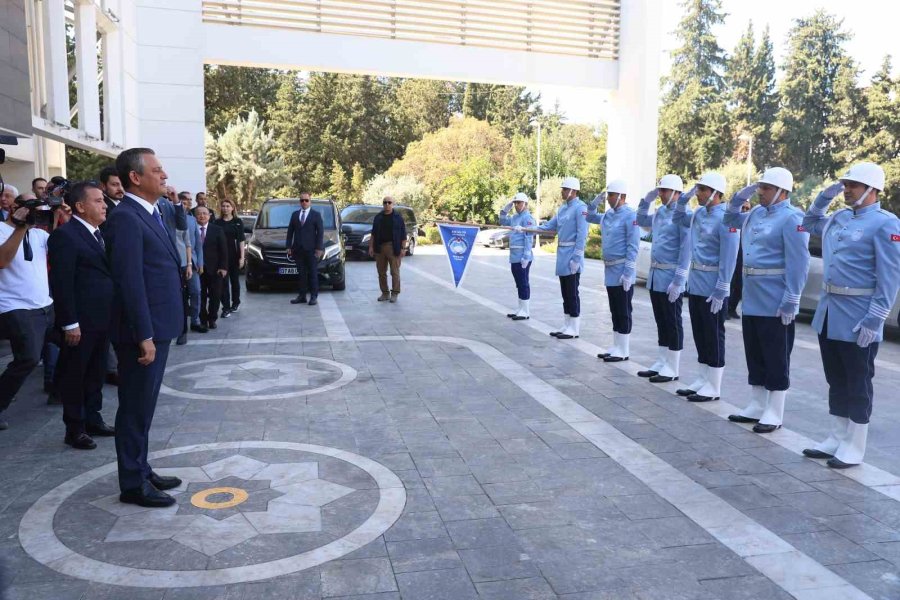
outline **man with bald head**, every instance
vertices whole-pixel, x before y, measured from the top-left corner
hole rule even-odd
[[[394,199],[388,195],[382,200],[383,211],[375,216],[371,232],[368,252],[370,257],[375,257],[381,294],[378,298],[379,302],[388,300],[395,303],[400,292],[400,267],[401,261],[408,248],[408,241],[405,223],[399,212],[394,211]],[[391,287],[389,291],[387,283],[387,274],[388,266],[390,266],[391,278]]]

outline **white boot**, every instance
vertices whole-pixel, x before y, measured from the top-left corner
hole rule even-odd
[[[704,364],[699,364],[699,373],[697,377],[687,388],[683,388],[676,391],[677,394],[683,396],[687,396],[697,392],[700,389],[706,384],[709,367]]]
[[[640,371],[636,374],[641,377],[652,377],[659,374],[665,368],[667,357],[668,348],[665,346],[659,346],[656,361],[645,371]]]
[[[833,421],[831,429],[828,437],[814,447],[814,450],[831,455],[834,455],[845,438],[847,437],[850,421],[847,417],[832,416]]]
[[[724,373],[724,367],[707,367],[706,382],[694,395],[688,397],[693,401],[707,401],[718,400],[720,396],[721,381]]]
[[[564,323],[559,329],[554,332],[551,332],[550,336],[551,334],[555,337],[565,332],[569,328],[570,318],[567,314],[564,317]]]
[[[520,300],[520,307],[518,315],[521,318],[526,319],[530,319],[530,313],[529,302],[531,301],[527,300]]]
[[[610,355],[603,360],[606,362],[620,362],[629,359],[630,341],[630,335],[615,332],[614,335],[614,346],[610,351]]]
[[[846,435],[834,453],[834,457],[838,460],[849,465],[857,465],[862,463],[865,452],[867,441],[868,424],[859,424],[852,421],[849,421]]]
[[[663,366],[658,375],[650,378],[651,382],[660,383],[677,380],[679,376],[680,359],[681,351],[674,351],[666,349],[666,358]]]
[[[759,424],[781,426],[783,422],[783,416],[787,389],[780,391],[769,391],[767,403],[764,412],[759,420]]]
[[[569,317],[569,322],[566,330],[556,338],[560,339],[571,339],[579,337],[580,322],[580,317]]]
[[[572,324],[575,338],[580,338],[580,316],[578,317],[572,317]]]
[[[751,386],[751,397],[749,405],[742,410],[739,414],[745,418],[760,420],[766,409],[767,399],[768,393],[764,386]]]

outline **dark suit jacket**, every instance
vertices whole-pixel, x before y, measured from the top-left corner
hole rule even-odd
[[[227,240],[224,231],[218,226],[211,222],[207,226],[205,242],[203,244],[203,259],[204,273],[212,275],[217,271],[223,269],[228,269],[228,251]]]
[[[307,218],[302,227],[300,225],[300,210],[293,213],[290,220],[287,233],[286,243],[286,247],[295,252],[303,251],[324,250],[324,227],[322,217],[317,211],[310,207]]]
[[[373,225],[371,233],[375,253],[379,253],[381,244],[387,241],[380,238],[380,231],[381,223],[384,218],[392,218],[392,244],[394,256],[400,256],[402,247],[407,237],[407,231],[405,223],[401,215],[395,209],[389,217],[383,212],[376,214],[373,220]]]
[[[114,287],[107,255],[98,242],[83,224],[74,218],[55,230],[49,237],[48,246],[50,268],[49,281],[55,308],[56,326],[61,327],[77,323],[82,331],[108,332]]]
[[[105,236],[109,253],[112,276],[115,287],[110,335],[112,342],[118,344],[136,344],[147,339],[169,341],[181,334],[184,311],[182,303],[180,258],[167,232],[136,200],[126,196],[109,218]]]

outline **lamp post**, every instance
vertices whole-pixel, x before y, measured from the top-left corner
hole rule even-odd
[[[535,194],[536,198],[536,216],[538,224],[540,223],[541,201],[541,121],[535,118],[536,128],[537,128],[536,135],[536,190]],[[536,242],[538,247],[540,244],[540,236],[538,236]]]
[[[740,134],[739,139],[743,141],[747,141],[749,145],[748,151],[747,164],[747,181],[746,185],[749,186],[752,178],[753,170],[752,156],[753,148],[753,135],[747,132],[743,132],[745,133]]]

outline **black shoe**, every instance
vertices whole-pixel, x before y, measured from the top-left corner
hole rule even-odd
[[[88,434],[92,436],[110,437],[115,435],[115,428],[112,426],[104,422],[100,422],[99,424],[90,424],[86,425],[85,429]]]
[[[706,402],[715,401],[719,400],[719,397],[702,396],[695,393],[687,396],[688,401],[693,402]]]
[[[517,316],[516,313],[509,313],[505,315],[507,316],[505,317],[509,318],[513,318],[513,317]]]
[[[230,310],[231,313],[235,313],[238,312],[240,305],[240,303],[237,303],[233,305]]]
[[[48,394],[47,403],[49,405],[61,405],[62,403],[61,399],[59,395],[56,391],[52,391]]]
[[[562,340],[566,340],[580,337],[576,335],[572,335],[564,333],[558,333],[560,334],[556,336],[557,339]]]
[[[606,352],[608,353],[599,353],[597,354],[597,358],[602,359],[604,359],[610,356],[610,353]]]
[[[803,455],[809,458],[816,459],[830,459],[834,458],[834,455],[815,449],[804,449],[802,452]]]
[[[831,457],[833,458],[828,459],[826,463],[827,466],[834,469],[845,469],[853,467],[858,466],[858,464],[854,464],[846,463],[835,457]]]
[[[175,488],[182,484],[182,480],[180,478],[173,476],[162,476],[151,471],[148,481],[158,490],[162,490],[163,491]]]
[[[739,423],[758,423],[759,419],[748,417],[741,415],[737,414],[733,414],[728,416],[728,420],[732,422]]]
[[[555,331],[549,333],[550,336],[557,337],[563,333],[560,331]]]
[[[676,390],[676,394],[680,396],[685,397],[693,395],[696,393],[696,390],[692,390],[687,388],[684,388]]]
[[[221,318],[229,318],[231,315],[231,311],[229,310],[223,310],[221,314]]]
[[[644,371],[639,371],[637,374],[638,376],[644,378],[648,378],[656,376],[659,374],[658,371],[650,370],[642,370]]]
[[[8,422],[2,419],[0,419],[0,431],[5,430],[9,428],[9,426]]]
[[[629,359],[629,357],[608,356],[604,358],[603,359],[604,362],[613,363],[621,362],[630,360]]]
[[[108,372],[105,378],[105,382],[110,385],[117,386],[119,385],[119,377],[117,372]]]
[[[315,296],[313,296],[309,299],[308,304],[309,306],[313,306],[317,304],[317,297]],[[392,300],[390,301],[393,301],[394,296],[392,296]]]
[[[753,428],[753,432],[762,434],[769,433],[773,432],[781,427],[781,425],[777,425],[757,423]]]
[[[519,316],[517,315],[510,318],[514,321],[529,320],[530,317],[526,316]]]
[[[206,333],[208,332],[208,328],[200,324],[192,324],[190,327],[191,331],[193,331],[199,333]]]
[[[64,438],[64,442],[76,449],[83,450],[90,450],[94,449],[98,446],[89,435],[83,432],[72,434],[67,433]]]
[[[305,295],[298,295],[298,296],[291,300],[290,303],[293,304],[302,304],[307,303],[307,299],[306,299]]]
[[[176,341],[176,345],[186,345],[187,341],[186,333],[182,333],[177,339]]]
[[[678,380],[677,376],[673,377],[660,375],[655,375],[651,377],[650,376],[649,381],[653,383],[665,383],[673,381]]]
[[[119,500],[123,503],[134,504],[144,507],[152,508],[173,506],[176,502],[175,499],[171,496],[157,489],[150,482],[145,482],[142,487],[124,491],[121,491]]]
[[[217,325],[215,321],[210,321],[207,326],[208,329],[210,330],[217,329]]]

